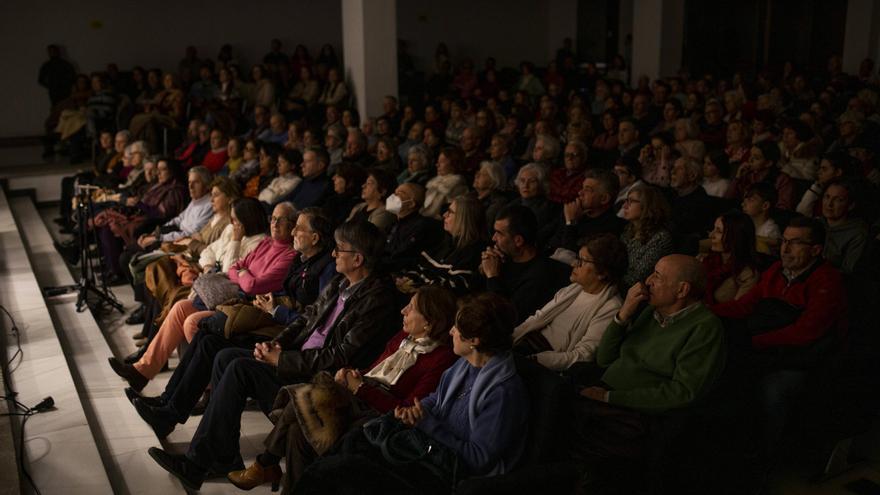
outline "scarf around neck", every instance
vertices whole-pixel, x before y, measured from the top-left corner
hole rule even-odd
[[[394,386],[404,372],[415,364],[419,355],[429,353],[438,347],[440,343],[428,337],[414,339],[408,337],[402,340],[397,350],[368,372],[365,376],[373,379],[381,383],[386,386]]]

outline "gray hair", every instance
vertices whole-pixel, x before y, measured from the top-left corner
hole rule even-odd
[[[685,125],[687,135],[689,139],[693,139],[697,138],[699,134],[699,128],[695,125],[694,121],[688,118],[681,118],[676,121],[676,125],[677,124],[681,123]]]
[[[410,147],[407,153],[408,158],[412,157],[413,155],[418,156],[422,163],[424,167],[428,167],[433,162],[433,158],[430,149],[426,145],[422,144],[417,144]]]
[[[542,166],[533,162],[525,165],[518,171],[516,181],[519,182],[523,172],[532,171],[536,173],[539,183],[544,194],[545,195],[549,194],[550,190],[550,186],[546,169]]]
[[[693,175],[695,176],[694,182],[698,184],[702,181],[703,175],[703,168],[701,163],[693,157],[685,155],[679,158],[679,160],[682,160],[686,172],[688,176]]]
[[[135,142],[130,145],[130,149],[132,153],[139,152],[145,155],[149,154],[149,146],[144,140],[140,140]]]
[[[481,162],[479,169],[487,174],[492,184],[491,189],[494,190],[499,190],[507,183],[505,171],[499,162],[485,160]]]
[[[213,175],[206,167],[202,166],[197,166],[190,169],[187,173],[197,175],[199,179],[206,186],[210,186],[213,180]]]
[[[536,137],[536,143],[539,141],[543,141],[545,150],[550,156],[550,161],[554,160],[558,157],[560,149],[560,144],[559,140],[549,135],[541,134]]]
[[[115,137],[123,137],[127,140],[125,141],[130,141],[131,137],[130,131],[126,130],[119,130],[115,135]]]
[[[286,210],[287,214],[286,215],[288,222],[295,223],[299,214],[299,212],[293,203],[289,201],[284,201],[275,205],[275,208],[282,207]]]
[[[588,152],[588,148],[585,143],[580,140],[576,139],[568,142],[565,146],[575,146],[580,154],[585,163],[587,158]]]

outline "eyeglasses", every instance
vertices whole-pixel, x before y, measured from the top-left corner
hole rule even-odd
[[[574,268],[579,268],[583,266],[585,264],[596,264],[595,261],[589,259],[583,258],[582,258],[578,256],[575,260],[573,264]]]
[[[338,247],[334,247],[332,251],[333,256],[340,254],[338,253],[350,253],[355,254],[359,252],[355,250],[349,250],[339,249]]]
[[[288,220],[287,217],[280,217],[272,216],[270,220],[271,223],[278,223],[283,221],[285,222]]]

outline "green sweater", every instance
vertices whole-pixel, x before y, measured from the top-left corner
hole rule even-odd
[[[689,405],[709,391],[724,369],[726,353],[724,331],[721,321],[701,302],[699,306],[663,328],[653,316],[655,308],[647,307],[631,325],[621,325],[612,321],[602,338],[597,353],[597,363],[606,370],[601,380],[612,388],[608,395],[608,403],[647,413],[660,413]]]

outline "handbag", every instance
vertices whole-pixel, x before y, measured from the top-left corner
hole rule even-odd
[[[388,413],[363,423],[363,433],[367,440],[375,447],[379,449],[386,461],[395,466],[420,465],[442,480],[451,480],[451,486],[456,486],[459,474],[459,460],[457,454],[446,446],[433,439],[420,430],[406,426],[390,413]]]
[[[204,304],[208,310],[214,310],[219,305],[231,300],[239,298],[240,289],[238,285],[230,280],[225,274],[219,273],[212,273],[208,274],[204,274],[196,279],[193,283],[193,289]]]

